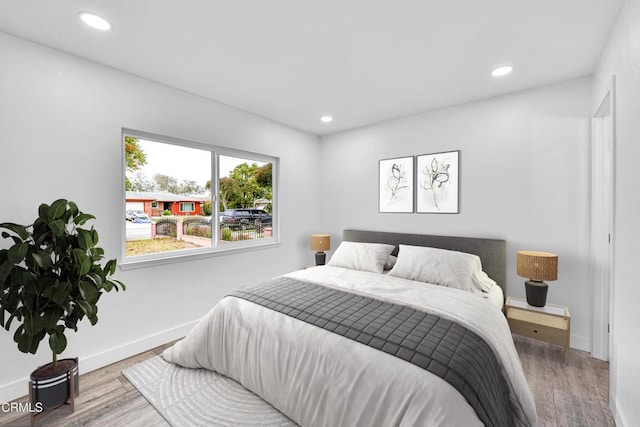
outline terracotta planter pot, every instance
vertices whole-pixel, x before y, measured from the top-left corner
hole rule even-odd
[[[30,379],[30,393],[32,404],[41,403],[41,407],[45,410],[57,408],[71,400],[73,400],[71,390],[71,383],[73,383],[73,397],[79,396],[79,385],[78,358],[74,359],[63,359],[57,362],[60,366],[58,371],[53,371],[52,364],[48,364],[41,367],[32,372]],[[72,375],[74,380],[71,381]]]

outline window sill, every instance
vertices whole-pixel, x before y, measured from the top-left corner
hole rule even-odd
[[[135,259],[139,257],[131,257],[128,259],[119,261],[119,268],[124,271],[136,269],[189,261],[219,256],[223,256],[259,250],[272,248],[280,246],[280,242],[270,239],[271,241],[262,243],[243,246],[237,246],[226,248],[209,248],[206,250],[177,252],[162,255],[156,254],[151,258],[141,256],[142,259]]]

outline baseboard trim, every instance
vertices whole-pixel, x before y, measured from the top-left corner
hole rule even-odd
[[[185,336],[195,325],[198,321],[194,321],[171,329],[127,343],[97,354],[81,357],[79,357],[80,373],[84,374],[136,355]],[[25,378],[9,383],[0,386],[0,402],[8,402],[25,396],[28,386],[29,376]]]
[[[183,325],[164,331],[160,333],[137,340],[130,343],[119,346],[110,350],[83,358],[80,358],[81,373],[87,373],[138,354],[183,337],[194,327],[197,321],[193,321]]]
[[[579,350],[587,352],[590,352],[590,342],[589,338],[572,334],[570,338],[570,347]]]
[[[610,406],[610,409],[613,415],[615,423],[617,427],[626,427],[630,425],[631,424],[628,424],[626,419],[622,411],[619,406],[615,404],[615,399]]]

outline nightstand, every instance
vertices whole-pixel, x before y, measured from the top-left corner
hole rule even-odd
[[[543,307],[535,307],[527,304],[525,300],[516,298],[508,297],[505,307],[505,313],[512,333],[536,339],[564,347],[565,351],[565,357],[568,352],[570,341],[570,317],[569,309],[565,306],[548,304]]]

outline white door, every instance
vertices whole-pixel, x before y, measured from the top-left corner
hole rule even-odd
[[[126,210],[139,210],[144,212],[144,202],[126,202]]]

